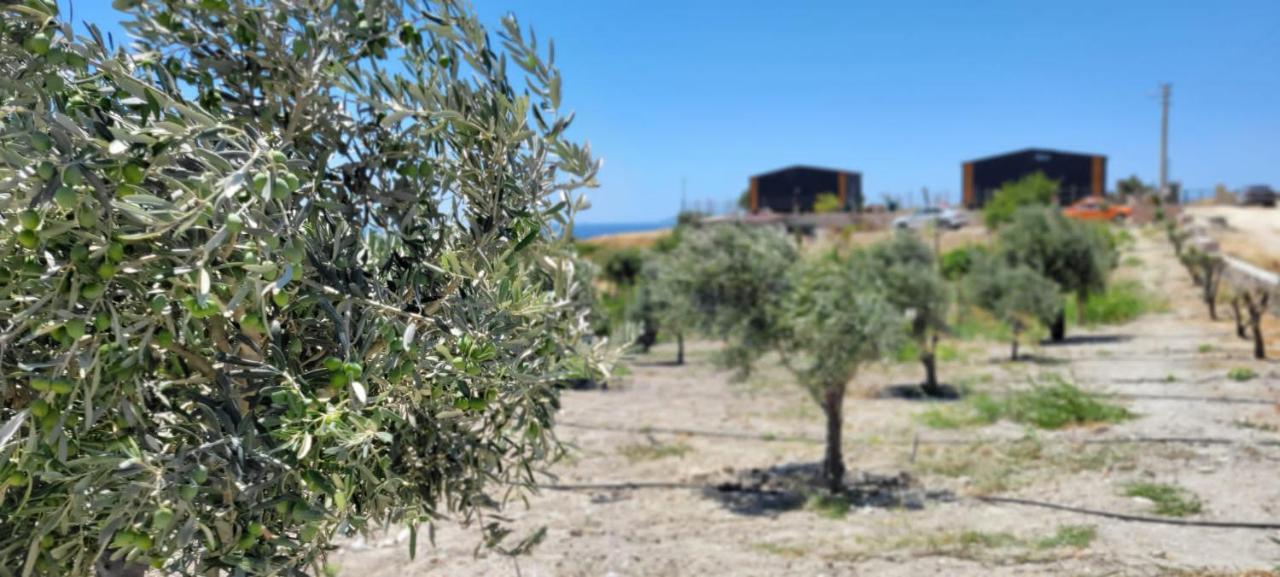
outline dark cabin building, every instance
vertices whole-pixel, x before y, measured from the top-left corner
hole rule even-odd
[[[1105,193],[1106,171],[1106,156],[1034,148],[1022,150],[983,158],[962,163],[962,177],[963,205],[969,209],[980,209],[994,196],[995,192],[1005,184],[1039,172],[1059,183],[1058,205],[1069,205],[1087,196],[1101,196]]]
[[[861,175],[857,172],[802,166],[793,166],[750,177],[749,192],[750,212],[755,213],[766,210],[778,213],[813,213],[815,200],[822,194],[833,194],[839,199],[840,205],[845,212],[859,212],[863,205]]]

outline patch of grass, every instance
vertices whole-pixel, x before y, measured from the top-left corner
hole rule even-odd
[[[925,426],[936,429],[955,429],[989,425],[998,421],[1003,412],[1001,404],[984,393],[966,397],[965,401],[959,403],[941,404],[936,404],[917,416],[918,421]]]
[[[1058,527],[1054,535],[1039,539],[1036,543],[1036,547],[1042,549],[1050,549],[1064,547],[1083,549],[1089,547],[1097,535],[1096,527],[1092,525],[1063,525]]]
[[[1010,420],[1046,429],[1058,429],[1066,426],[1105,422],[1119,422],[1132,418],[1132,414],[1123,407],[1105,402],[1067,382],[1057,375],[1045,377],[1052,382],[1049,386],[1037,385],[1031,390],[1013,394],[1006,400],[1005,415]]]
[[[1134,267],[1134,268],[1142,266],[1144,264],[1143,260],[1139,257],[1132,255],[1125,257],[1122,261],[1122,266],[1129,267]]]
[[[1031,390],[1015,392],[1000,400],[984,394],[969,395],[963,402],[948,404],[937,404],[917,416],[920,423],[931,428],[952,429],[990,425],[1003,418],[1044,429],[1057,429],[1072,425],[1105,422],[1118,422],[1132,418],[1132,414],[1123,407],[1102,401],[1095,395],[1085,392],[1055,375],[1045,377],[1051,384],[1034,386]]]
[[[1126,280],[1112,283],[1102,292],[1089,295],[1085,302],[1083,323],[1088,326],[1122,324],[1135,319],[1149,312],[1158,312],[1168,309],[1167,302],[1152,294],[1136,281]],[[1067,298],[1065,305],[1065,312],[1067,320],[1074,322],[1077,318],[1076,308],[1078,304],[1075,298]]]
[[[1200,500],[1193,494],[1183,488],[1168,484],[1144,482],[1136,482],[1124,486],[1124,492],[1125,496],[1146,498],[1154,503],[1154,508],[1153,512],[1159,515],[1174,517],[1183,517],[1200,513],[1202,506]]]
[[[1227,378],[1234,381],[1241,382],[1252,380],[1258,376],[1256,372],[1250,368],[1246,367],[1236,367],[1228,371]]]
[[[822,517],[830,519],[842,519],[847,515],[850,508],[850,501],[846,496],[840,495],[832,495],[824,493],[816,493],[808,497],[805,506],[806,509],[814,512]]]
[[[1276,432],[1280,432],[1280,425],[1252,420],[1250,419],[1237,419],[1234,423],[1237,427],[1275,433]]]
[[[1164,378],[1164,382],[1169,383],[1173,383],[1179,380],[1177,376],[1169,372]]]
[[[1134,452],[1132,447],[1116,445],[1099,445],[1045,444],[1034,438],[1027,438],[1015,442],[921,447],[913,464],[915,473],[967,479],[969,491],[974,494],[988,494],[1008,491],[1046,477],[1059,477],[1084,471],[1094,471],[1115,468],[1128,469],[1134,466]]]
[[[624,445],[618,448],[618,452],[628,459],[632,463],[657,460],[673,457],[680,457],[692,451],[692,447],[684,443],[649,443]]]
[[[1214,349],[1213,345],[1206,343],[1200,344],[1197,348],[1197,352],[1201,354],[1212,352]]]

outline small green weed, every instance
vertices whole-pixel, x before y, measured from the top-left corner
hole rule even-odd
[[[1139,257],[1131,255],[1124,258],[1122,262],[1123,266],[1136,268],[1143,265],[1143,260]]]
[[[848,498],[842,495],[832,495],[824,493],[815,493],[807,499],[805,507],[822,517],[830,519],[841,519],[846,516],[850,508],[850,502]]]
[[[1131,497],[1140,497],[1148,499],[1154,503],[1154,512],[1159,515],[1174,517],[1182,517],[1200,513],[1202,508],[1200,500],[1193,494],[1183,488],[1167,484],[1144,482],[1130,483],[1124,487],[1124,494]]]
[[[1201,354],[1212,352],[1214,348],[1212,344],[1203,343],[1205,344],[1200,344],[1197,348],[1197,352]]]
[[[1234,381],[1241,382],[1252,380],[1258,376],[1256,372],[1250,368],[1246,367],[1237,367],[1228,371],[1227,378]]]
[[[1067,547],[1079,549],[1087,548],[1095,539],[1097,534],[1096,527],[1092,525],[1063,525],[1058,527],[1054,535],[1039,539],[1036,543],[1037,548],[1044,549]]]
[[[632,463],[657,460],[672,457],[680,457],[692,451],[692,447],[683,443],[646,443],[624,445],[618,448],[618,452],[628,459]]]

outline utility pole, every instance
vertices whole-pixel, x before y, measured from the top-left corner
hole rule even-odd
[[[1165,82],[1161,87],[1161,103],[1162,107],[1161,122],[1160,163],[1159,188],[1163,199],[1176,202],[1177,199],[1169,199],[1168,162],[1168,125],[1171,85]]]

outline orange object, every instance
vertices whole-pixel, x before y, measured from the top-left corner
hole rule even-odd
[[[1113,203],[1101,197],[1091,196],[1080,200],[1063,210],[1063,214],[1070,218],[1081,220],[1108,221],[1122,221],[1132,217],[1132,207]]]

